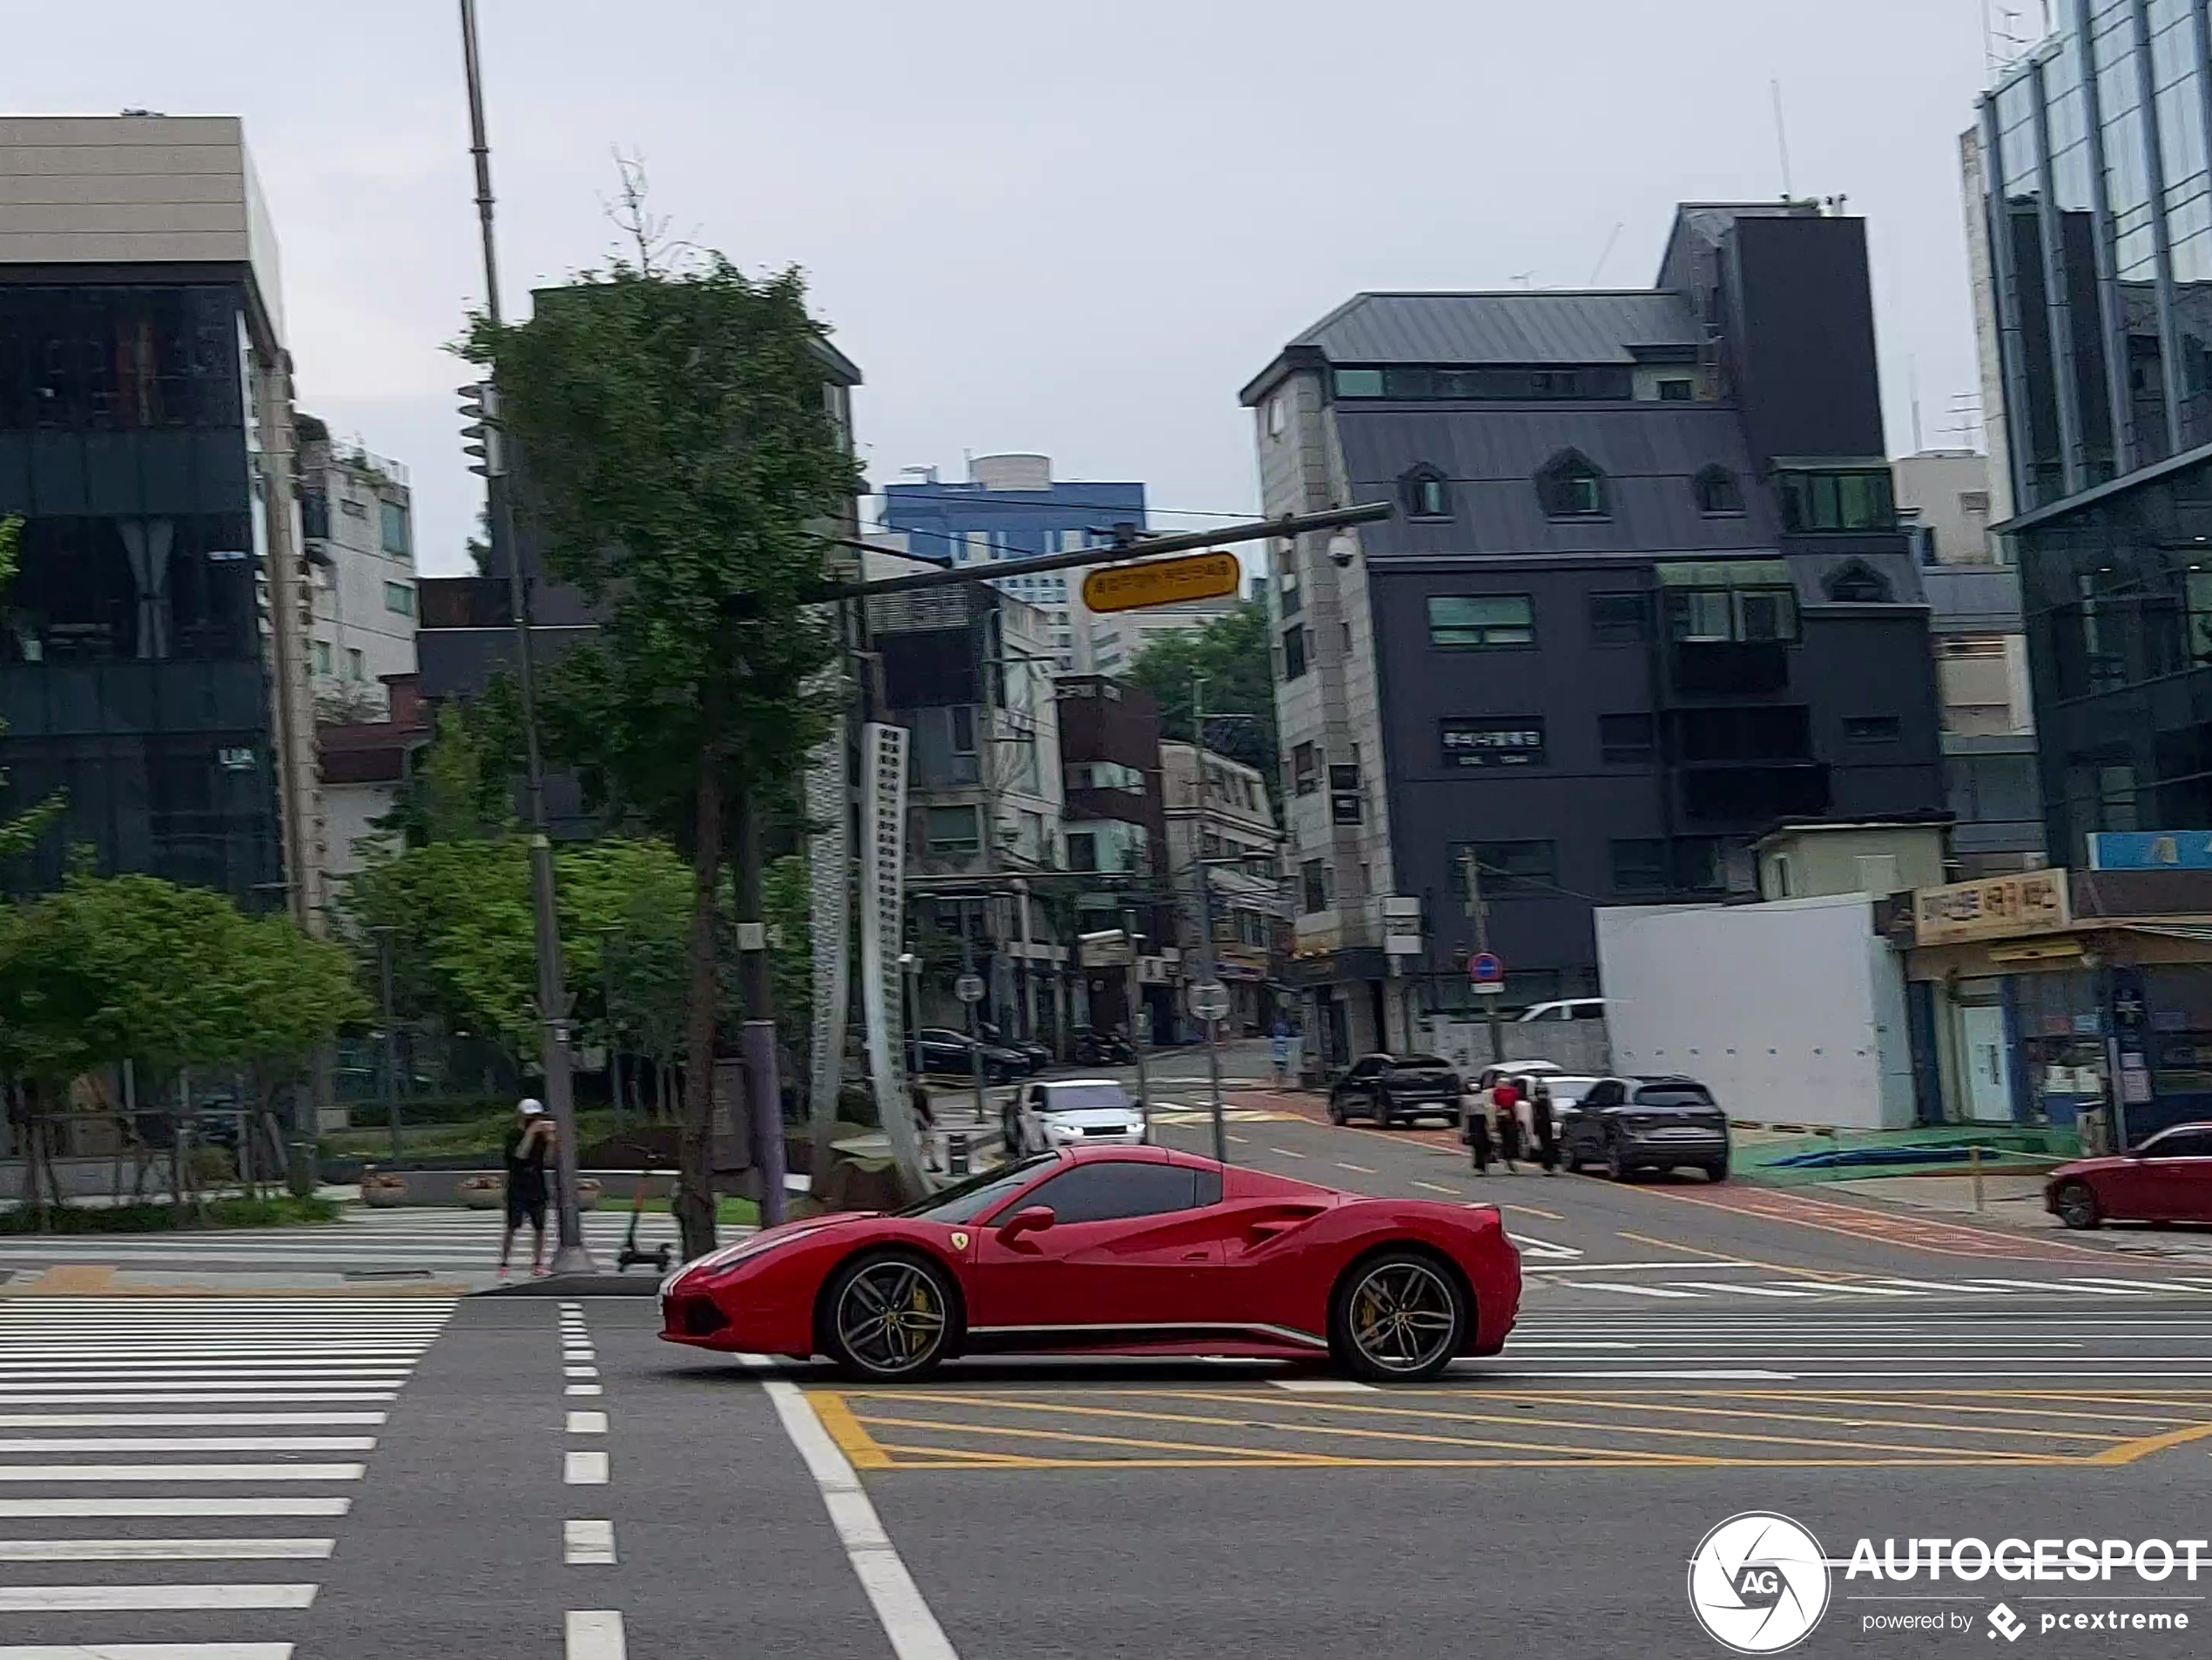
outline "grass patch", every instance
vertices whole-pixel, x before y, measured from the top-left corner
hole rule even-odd
[[[16,1207],[0,1213],[0,1234],[69,1234],[131,1233],[287,1226],[336,1221],[340,1209],[334,1202],[319,1198],[299,1198],[283,1195],[261,1198],[235,1197],[208,1200],[203,1207],[185,1207],[181,1222],[177,1208],[168,1204],[138,1204],[117,1206]]]
[[[756,1202],[745,1198],[725,1196],[718,1199],[716,1221],[722,1225],[757,1225],[759,1218]],[[622,1214],[632,1208],[629,1200],[618,1201],[610,1194],[602,1198],[597,1214]],[[644,1210],[647,1214],[668,1214],[672,1211],[670,1199],[655,1198],[645,1200]]]

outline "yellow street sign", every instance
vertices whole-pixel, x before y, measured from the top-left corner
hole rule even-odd
[[[1235,555],[1223,550],[1094,570],[1083,579],[1082,596],[1085,605],[1094,612],[1113,612],[1235,595],[1240,582],[1240,566]]]

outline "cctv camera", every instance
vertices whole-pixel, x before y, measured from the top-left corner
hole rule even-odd
[[[1357,543],[1353,538],[1345,534],[1332,537],[1329,545],[1329,553],[1333,563],[1340,570],[1350,569],[1357,554]]]

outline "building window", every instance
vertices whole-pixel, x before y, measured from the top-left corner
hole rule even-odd
[[[384,608],[393,614],[412,617],[415,613],[415,593],[412,586],[401,583],[388,582],[383,584]]]
[[[333,671],[333,648],[329,642],[316,639],[314,643],[314,658],[315,671],[320,676],[329,677]]]
[[[1282,637],[1284,678],[1286,682],[1304,677],[1307,670],[1305,631],[1302,625],[1294,625],[1284,631]]]
[[[1844,723],[1846,739],[1855,742],[1896,742],[1902,737],[1901,718],[1895,716],[1846,717]]]
[[[1454,844],[1448,849],[1451,869],[1463,870],[1463,851],[1471,848],[1484,899],[1556,893],[1555,843],[1550,840],[1528,840]]]
[[[974,854],[981,850],[977,810],[972,806],[930,806],[926,811],[927,847],[932,854]]]
[[[1692,402],[1694,395],[1694,381],[1688,379],[1669,379],[1659,381],[1656,384],[1658,400],[1663,402]]]
[[[1300,578],[1295,550],[1291,550],[1280,556],[1278,583],[1281,615],[1287,619],[1301,614],[1303,602]]]
[[[363,651],[357,648],[349,648],[347,652],[348,678],[356,684],[365,683],[367,679]]]
[[[1744,510],[1743,496],[1737,476],[1727,468],[1716,463],[1703,468],[1694,478],[1693,486],[1697,508],[1700,513],[1708,516],[1740,516]]]
[[[384,553],[397,557],[406,557],[409,551],[408,530],[406,509],[397,503],[384,501],[380,503],[380,542]]]
[[[1991,513],[1991,495],[1987,490],[1966,490],[1959,493],[1959,509],[1963,515],[1986,517]]]
[[[1333,380],[1335,395],[1339,398],[1380,397],[1384,393],[1383,375],[1381,369],[1337,369]]]
[[[1403,508],[1410,518],[1448,519],[1452,511],[1448,482],[1441,470],[1425,463],[1409,470],[1399,478]]]
[[[1838,603],[1886,604],[1893,598],[1888,580],[1865,562],[1854,558],[1831,571],[1823,583],[1824,591],[1830,600]]]
[[[955,704],[948,710],[951,751],[954,755],[971,756],[976,753],[974,705]]]
[[[1676,888],[1685,893],[1710,893],[1722,891],[1726,884],[1723,840],[1719,837],[1689,836],[1675,838],[1670,849],[1670,863]]]
[[[1287,421],[1285,396],[1278,393],[1268,399],[1265,408],[1265,430],[1271,438],[1281,438],[1286,428]]]
[[[1785,563],[1778,558],[1667,563],[1656,568],[1664,597],[1668,638],[1683,643],[1774,641],[1793,641],[1798,634],[1793,590]]]
[[[1588,596],[1588,605],[1590,634],[1594,644],[1629,644],[1644,643],[1649,637],[1650,606],[1646,594],[1632,593],[1594,593]]]
[[[1610,844],[1613,891],[1622,894],[1663,894],[1669,888],[1668,845],[1664,839],[1615,839]]]
[[[1427,616],[1432,645],[1447,649],[1502,649],[1534,645],[1533,598],[1524,595],[1433,596],[1427,600]]]
[[[1783,470],[1777,473],[1784,530],[1798,534],[1892,530],[1897,527],[1891,473],[1886,467],[1832,470]]]
[[[1608,764],[1649,763],[1655,757],[1655,719],[1649,714],[1630,713],[1600,716],[1599,725],[1602,759]]]
[[[1559,519],[1602,517],[1608,511],[1605,474],[1586,457],[1571,449],[1554,457],[1536,476],[1535,482],[1542,509],[1549,518]]]
[[[1308,914],[1326,910],[1329,907],[1328,869],[1325,860],[1306,860],[1300,867],[1302,910]]]
[[[1293,751],[1293,792],[1298,795],[1311,794],[1318,791],[1319,762],[1314,744],[1309,742],[1297,745]]]

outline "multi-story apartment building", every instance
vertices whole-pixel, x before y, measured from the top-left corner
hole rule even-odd
[[[2043,849],[2034,735],[2018,571],[2000,559],[2001,545],[1989,532],[1992,506],[1987,456],[1975,451],[1936,451],[1900,457],[1893,464],[1899,516],[1921,563],[1921,580],[1930,604],[1948,805],[1953,818],[1948,848],[1954,875],[1966,878],[2018,870],[2041,862]]]
[[[1211,921],[1216,975],[1231,992],[1231,1030],[1251,1033],[1264,1029],[1271,1013],[1271,988],[1283,965],[1279,944],[1285,932],[1280,867],[1281,836],[1275,824],[1265,779],[1257,767],[1184,741],[1160,745],[1170,869],[1177,896],[1188,894],[1183,948],[1186,964],[1199,960],[1200,892]]]
[[[1159,706],[1150,692],[1103,675],[1062,675],[1055,685],[1065,793],[1065,892],[1076,934],[1124,929],[1134,938],[1143,1023],[1130,1005],[1130,975],[1121,968],[1086,971],[1074,1018],[1101,1031],[1146,1029],[1161,1040],[1175,1031],[1174,990],[1180,982],[1178,908],[1170,883],[1170,859],[1163,800]]]
[[[869,637],[882,665],[883,718],[910,729],[907,890],[914,899],[916,935],[968,938],[970,959],[989,988],[984,1014],[1003,1030],[1022,1035],[1067,1029],[1066,951],[1030,878],[1059,871],[1063,862],[1063,779],[1049,620],[1042,610],[979,584],[873,597],[867,602]],[[951,995],[961,960],[956,946],[931,957],[920,991],[922,1023],[960,1023],[964,1013]],[[871,557],[873,570],[896,562]]]
[[[388,678],[415,673],[418,609],[409,484],[404,466],[353,444],[333,442],[321,423],[301,418],[299,494],[303,543],[312,576],[311,673],[319,711],[327,718],[352,722],[375,719],[388,707]]]
[[[891,543],[920,558],[964,564],[1040,556],[1111,543],[1121,527],[1141,531],[1145,526],[1145,496],[1143,483],[1053,480],[1048,456],[1009,454],[973,457],[966,482],[941,482],[931,469],[921,482],[887,485],[883,491],[883,522]],[[1094,616],[1082,605],[1081,570],[1003,578],[996,584],[1013,597],[1044,611],[1055,666],[1062,672],[1092,672]]]
[[[255,909],[287,904],[304,926],[319,927],[324,894],[321,820],[306,648],[309,599],[301,575],[294,502],[291,392],[276,246],[237,118],[136,115],[0,120],[0,515],[22,518],[20,574],[0,601],[0,718],[7,721],[8,808],[64,793],[64,818],[10,880],[37,887],[59,881],[71,846],[91,846],[103,870],[145,872],[217,888]]]
[[[1863,222],[1804,204],[1682,206],[1652,288],[1618,293],[1360,294],[1291,342],[1242,393],[1253,411],[1265,513],[1386,499],[1400,509],[1393,521],[1273,546],[1271,593],[1291,873],[1299,912],[1292,972],[1310,997],[1309,1042],[1339,1059],[1413,1027],[1407,998],[1447,1012],[1465,1001],[1465,873],[1477,875],[1514,1003],[1596,990],[1593,905],[1751,892],[1750,840],[1780,820],[1939,812],[1944,796],[1926,600],[1895,508],[1883,434]]]
[[[2212,30],[2202,0],[2060,0],[2056,33],[2015,64],[1982,98],[1961,147],[1999,535],[2020,570],[2040,760],[2040,806],[2052,863],[2081,867],[2092,832],[2212,827]]]

